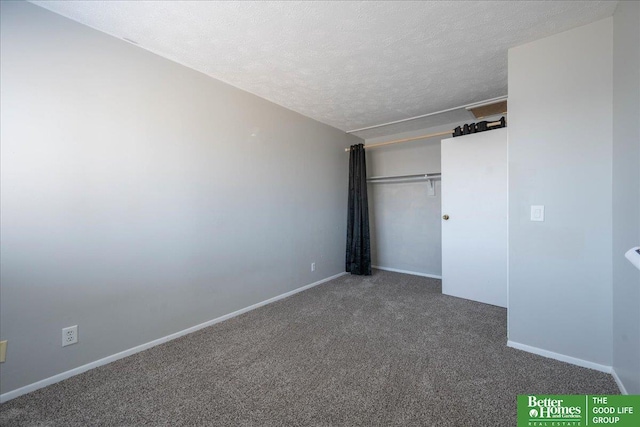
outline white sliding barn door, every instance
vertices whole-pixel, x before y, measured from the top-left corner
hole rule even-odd
[[[495,130],[442,140],[441,148],[442,176],[442,289],[445,294],[503,307],[507,307],[507,217],[508,213],[507,148],[507,128]]]

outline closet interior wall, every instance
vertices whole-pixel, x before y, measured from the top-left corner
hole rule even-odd
[[[397,271],[440,278],[442,273],[441,239],[441,180],[432,181],[435,188],[435,196],[428,196],[429,183],[425,180],[389,181],[378,183],[369,183],[368,187],[371,239],[372,263],[375,267]],[[452,137],[449,135],[435,137],[368,149],[367,154],[367,177],[441,173],[441,140]],[[466,121],[453,123],[379,137],[365,139],[365,146],[400,139],[449,131],[458,126],[477,121],[471,118]],[[502,114],[481,119],[490,121],[499,119]]]
[[[437,277],[441,276],[441,223],[440,214],[441,192],[440,179],[432,181],[435,188],[435,196],[428,196],[429,183],[425,180],[389,181],[378,183],[368,183],[368,189],[371,236],[372,263],[375,267],[416,274]],[[367,150],[367,177],[436,173],[440,173],[440,140],[449,136],[444,136],[391,145]],[[447,125],[367,139],[365,145],[449,130],[460,124],[456,123]]]

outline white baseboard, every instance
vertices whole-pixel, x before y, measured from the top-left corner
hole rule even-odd
[[[613,367],[596,363],[550,351],[512,341],[507,341],[507,346],[516,349],[524,351],[560,361],[606,373],[612,373],[612,368]]]
[[[372,268],[376,268],[376,269],[388,271],[401,273],[425,277],[438,279],[442,279],[442,276],[423,273],[417,272],[398,269],[372,265]]]
[[[87,371],[107,364],[167,342],[247,312],[290,296],[313,287],[347,274],[346,271],[304,286],[241,309],[161,338],[149,342],[109,356],[36,382],[8,392],[0,395],[0,404],[20,396],[69,378]]]
[[[621,393],[621,394],[626,395],[628,395],[629,394],[624,386],[624,385],[621,380],[618,376],[615,370],[616,369],[612,369],[612,375],[618,386]]]

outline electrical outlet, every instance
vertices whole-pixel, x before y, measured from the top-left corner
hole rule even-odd
[[[531,221],[542,222],[544,221],[544,214],[545,212],[544,205],[532,205],[531,208],[531,214],[530,219]]]
[[[62,347],[74,344],[78,342],[78,327],[79,326],[75,325],[70,327],[64,328],[62,330]]]
[[[311,262],[311,271],[314,272],[315,270],[316,265],[314,261],[312,264]]]
[[[0,341],[0,363],[5,362],[6,358],[6,352],[7,344],[7,340],[2,340],[4,341]]]

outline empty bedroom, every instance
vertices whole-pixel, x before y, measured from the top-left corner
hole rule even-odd
[[[10,1],[0,0],[0,426],[541,426],[640,425],[640,1]]]

